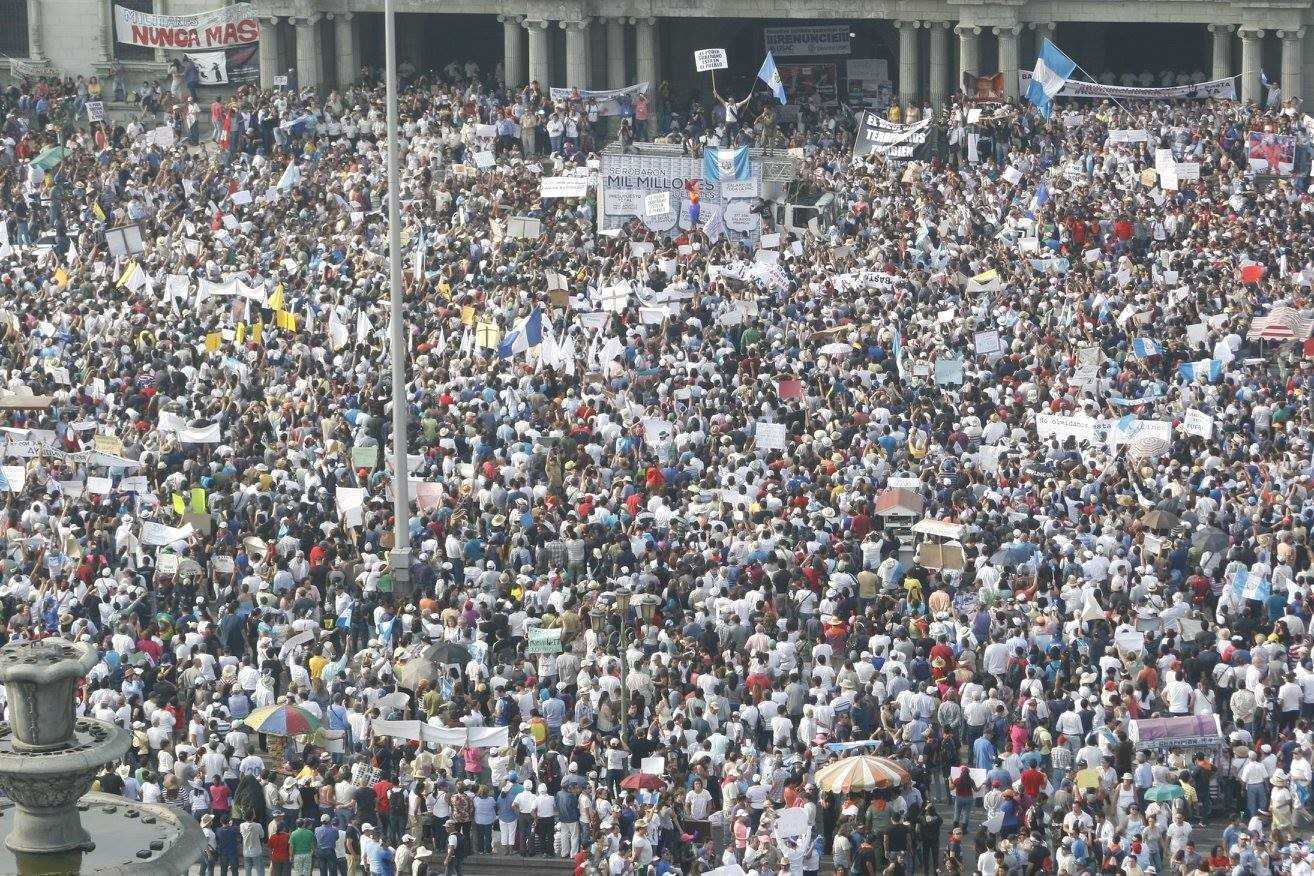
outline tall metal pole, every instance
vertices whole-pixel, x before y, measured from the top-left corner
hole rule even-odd
[[[394,547],[390,554],[394,593],[400,601],[410,596],[409,483],[407,460],[406,333],[403,318],[401,236],[399,207],[397,77],[395,16],[392,0],[384,0],[388,203],[390,307],[390,345],[392,400],[394,516]]]

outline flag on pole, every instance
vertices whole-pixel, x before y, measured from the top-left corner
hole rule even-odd
[[[1142,359],[1154,356],[1163,355],[1164,350],[1158,342],[1150,338],[1135,338],[1132,343],[1133,354]]]
[[[787,96],[772,53],[768,51],[758,74],[758,78],[763,81],[782,105],[787,104]]]
[[[1272,108],[1281,104],[1281,88],[1267,77],[1265,72],[1262,68],[1259,72],[1265,96],[1264,104],[1266,108]]]
[[[530,348],[543,343],[543,329],[541,311],[535,307],[530,314],[518,322],[507,334],[498,347],[498,357],[505,359],[526,351]]]
[[[1059,93],[1071,76],[1076,68],[1075,62],[1059,50],[1050,40],[1045,39],[1038,57],[1026,97],[1041,113],[1046,119],[1052,114],[1052,98]]]

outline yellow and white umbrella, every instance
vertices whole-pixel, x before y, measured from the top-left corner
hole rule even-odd
[[[844,793],[863,790],[881,790],[899,787],[911,780],[910,773],[896,762],[887,758],[871,755],[856,755],[839,760],[818,770],[814,780],[819,789],[833,793]]]

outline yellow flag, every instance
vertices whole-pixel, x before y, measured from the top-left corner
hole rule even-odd
[[[253,323],[252,328],[252,341],[258,344],[262,343],[263,327],[263,323],[259,321]]]
[[[191,489],[190,498],[190,509],[193,514],[202,514],[206,513],[206,491],[200,487],[195,487]]]
[[[125,268],[116,282],[116,286],[124,287],[133,277],[139,269],[136,262],[132,260]]]
[[[275,316],[275,323],[278,328],[293,332],[296,332],[296,316],[292,312],[283,310],[277,310]]]
[[[61,265],[54,271],[54,278],[57,284],[61,287],[66,287],[69,282],[69,275]]]
[[[219,349],[221,341],[221,334],[218,332],[213,332],[206,335],[204,344],[207,352],[213,352]]]
[[[266,305],[270,309],[276,311],[282,310],[284,305],[284,289],[283,284],[277,284],[268,299]]]
[[[186,513],[186,507],[184,497],[178,493],[172,493],[172,508],[180,517]]]
[[[99,220],[103,221],[106,219],[106,215],[97,201],[93,201],[91,208],[92,214]]]
[[[239,322],[236,327],[235,336],[235,342],[238,346],[244,343],[246,335],[246,322]]]

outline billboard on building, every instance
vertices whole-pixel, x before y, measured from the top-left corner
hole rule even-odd
[[[768,27],[764,29],[765,49],[776,56],[790,56],[801,57],[835,55],[848,55],[851,51],[850,26],[846,23],[830,25]]]

